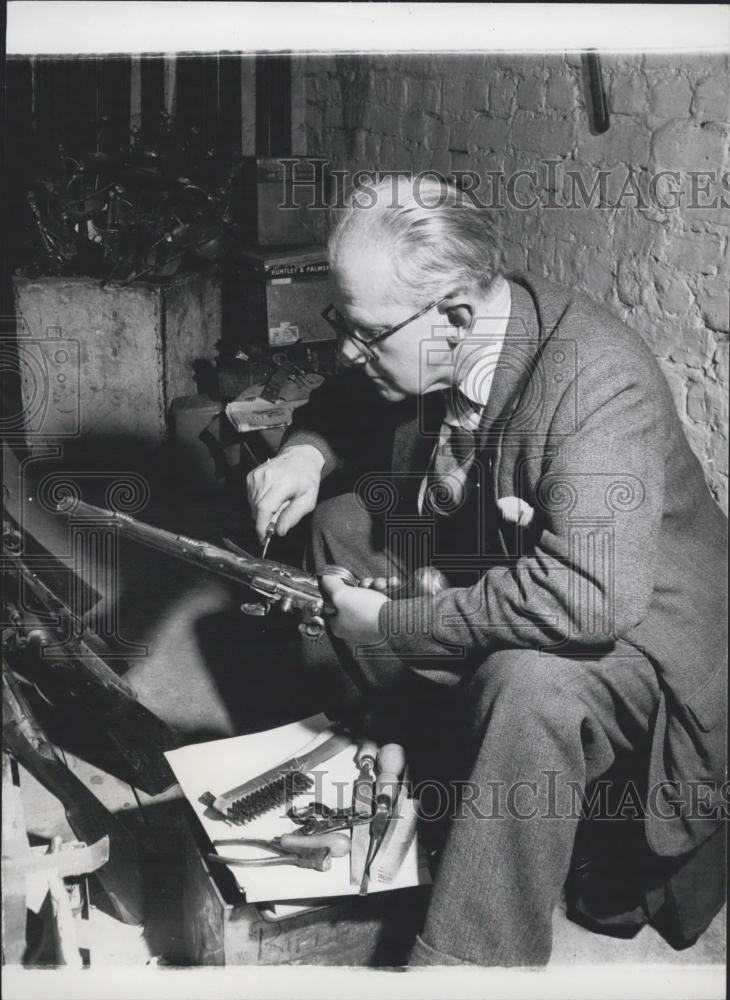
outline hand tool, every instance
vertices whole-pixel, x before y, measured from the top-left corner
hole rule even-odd
[[[276,846],[292,852],[299,853],[304,850],[327,849],[332,857],[342,857],[350,853],[350,839],[345,833],[333,832],[306,834],[299,830],[276,837],[269,841],[253,838],[240,838],[218,839],[213,841],[214,846],[244,845],[266,847]]]
[[[289,865],[321,871],[328,871],[331,867],[331,855],[328,849],[303,850],[295,852],[286,851],[262,841],[258,846],[266,847],[276,854],[282,856],[257,859],[244,859],[210,853],[206,854],[209,861],[240,867],[262,867]]]
[[[287,814],[295,823],[300,824],[300,832],[308,837],[317,834],[349,829],[361,824],[368,824],[371,819],[370,815],[361,815],[354,813],[352,809],[337,810],[316,801],[300,809],[293,806],[288,810]]]
[[[206,791],[200,798],[201,803],[213,809],[232,822],[242,824],[286,803],[295,796],[310,789],[314,783],[306,771],[314,768],[337,754],[351,744],[351,738],[343,732],[336,733],[310,751],[293,757],[277,766],[233,789],[218,796]]]
[[[401,786],[395,807],[395,814],[398,818],[397,822],[390,823],[371,873],[371,880],[381,883],[389,883],[396,877],[416,836],[418,815],[415,802],[408,795],[406,781]]]
[[[378,773],[375,784],[375,806],[373,818],[370,827],[370,841],[363,876],[358,894],[363,895],[367,894],[371,866],[384,838],[393,814],[393,806],[397,798],[401,774],[405,766],[405,757],[403,749],[399,744],[390,743],[381,748],[378,755],[377,769]]]
[[[353,812],[371,819],[373,811],[373,799],[375,775],[374,770],[378,751],[377,744],[371,740],[365,740],[360,743],[355,760],[359,773],[353,785],[352,806]],[[364,873],[369,843],[369,831],[363,824],[353,826],[350,859],[350,885],[360,885]]]
[[[281,506],[270,521],[266,529],[262,552],[262,558],[265,558],[271,539],[275,532],[275,529],[279,518],[291,501],[286,500]]]

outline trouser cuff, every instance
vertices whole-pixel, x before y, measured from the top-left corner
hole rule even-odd
[[[419,935],[416,939],[409,956],[409,960],[408,964],[411,966],[468,966],[473,964],[466,961],[433,948],[424,941]]]

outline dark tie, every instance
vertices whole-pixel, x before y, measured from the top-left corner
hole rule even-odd
[[[475,429],[454,426],[444,421],[441,428],[441,436],[434,455],[432,469],[429,474],[424,504],[427,509],[444,516],[452,513],[462,505],[465,497],[467,481],[475,454]],[[451,415],[466,421],[481,409],[459,391],[448,390]]]

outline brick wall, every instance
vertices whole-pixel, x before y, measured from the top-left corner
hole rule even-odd
[[[727,58],[708,54],[601,57],[611,117],[610,130],[599,136],[590,128],[584,66],[579,55],[376,55],[299,57],[297,71],[300,153],[327,157],[338,170],[476,171],[477,197],[487,204],[505,204],[504,257],[507,268],[523,268],[573,286],[606,303],[648,342],[667,374],[688,439],[702,463],[712,492],[726,511],[728,486],[728,344],[730,228],[730,198]],[[474,188],[475,178],[461,178]]]

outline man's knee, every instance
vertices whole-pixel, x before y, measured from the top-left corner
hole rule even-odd
[[[524,649],[503,649],[495,652],[485,659],[471,678],[468,694],[469,703],[482,719],[497,707],[514,714],[516,720],[523,720],[525,725],[538,719],[564,722],[572,709],[580,709],[582,705],[579,694],[580,685],[579,681],[580,661],[572,662],[536,650]]]
[[[369,528],[369,517],[358,501],[354,492],[340,495],[319,503],[312,514],[311,523],[311,530],[313,537],[327,539],[343,537],[350,537],[354,534],[361,533]]]

